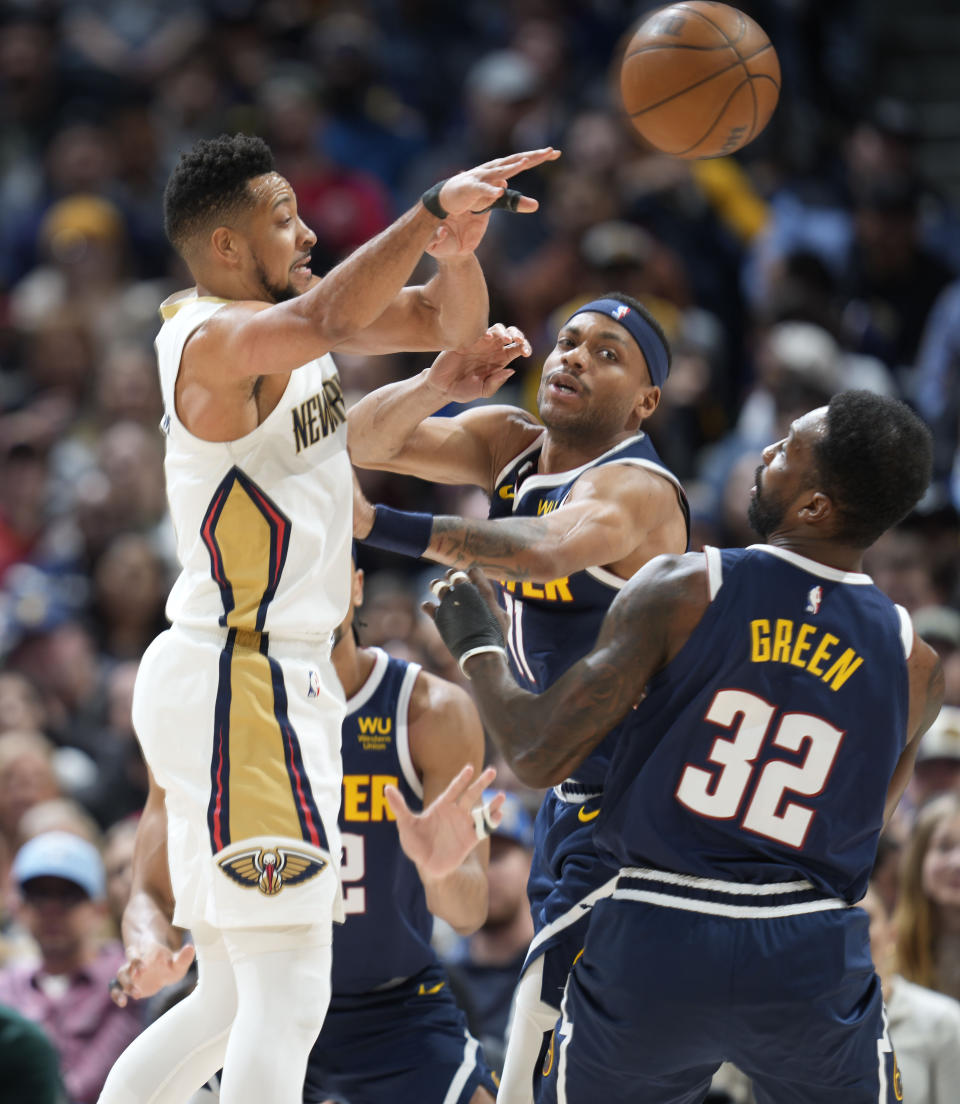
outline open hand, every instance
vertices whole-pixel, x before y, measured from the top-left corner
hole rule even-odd
[[[413,813],[407,805],[400,791],[392,785],[385,786],[384,791],[396,819],[401,846],[408,857],[413,861],[424,878],[440,879],[457,870],[479,842],[473,811],[482,801],[482,794],[496,776],[496,768],[488,767],[473,781],[474,767],[468,763],[453,779],[444,791],[420,814]],[[505,796],[501,791],[493,798],[486,810],[486,819],[498,825]]]
[[[447,396],[449,401],[464,403],[492,396],[514,373],[514,369],[507,367],[516,357],[531,355],[531,346],[522,332],[516,328],[497,323],[489,328],[471,347],[463,351],[443,351],[426,372],[427,381]]]
[[[437,258],[445,258],[474,252],[484,235],[490,218],[490,206],[500,198],[508,187],[508,181],[516,174],[546,162],[555,160],[562,154],[550,146],[541,149],[514,154],[493,160],[454,176],[445,181],[439,193],[439,203],[449,215],[438,227],[433,238],[426,251]],[[514,210],[518,213],[532,213],[538,209],[538,201],[530,197],[521,195]]]
[[[125,1007],[129,998],[140,999],[152,996],[162,989],[182,979],[186,974],[195,956],[195,950],[192,944],[185,944],[177,952],[160,943],[150,943],[143,946],[126,948],[126,959],[119,969],[115,981],[110,984],[110,995],[116,1005]]]

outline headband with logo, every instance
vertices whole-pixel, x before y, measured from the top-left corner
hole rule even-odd
[[[627,305],[615,299],[604,298],[589,302],[576,309],[563,325],[567,325],[574,316],[587,311],[600,313],[606,315],[621,325],[630,333],[644,355],[652,381],[655,386],[662,387],[669,373],[669,359],[667,350],[662,339],[644,317]]]

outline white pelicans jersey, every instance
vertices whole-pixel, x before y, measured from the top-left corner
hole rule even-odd
[[[280,638],[327,637],[348,612],[352,526],[352,475],[347,450],[346,412],[338,373],[332,357],[327,354],[293,371],[278,405],[254,430],[237,440],[216,444],[191,435],[176,415],[175,388],[183,348],[189,336],[227,302],[186,292],[169,298],[160,309],[164,322],[155,342],[165,411],[162,427],[166,435],[166,486],[182,571],[167,600],[167,617],[182,628],[249,630]]]

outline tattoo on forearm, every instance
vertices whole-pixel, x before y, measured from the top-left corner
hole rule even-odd
[[[606,663],[591,667],[588,677],[559,697],[557,706],[544,709],[542,696],[524,696],[510,678],[492,682],[475,681],[482,716],[490,735],[511,765],[520,766],[522,771],[550,777],[569,774],[626,714],[631,704],[642,696],[643,688],[634,685],[619,664]]]
[[[434,550],[438,559],[449,566],[467,569],[476,567],[486,574],[496,574],[505,579],[524,581],[532,578],[532,571],[515,563],[516,557],[534,548],[543,538],[543,527],[525,519],[510,519],[509,523],[472,522],[467,519],[436,517],[433,523],[433,538],[438,541]]]

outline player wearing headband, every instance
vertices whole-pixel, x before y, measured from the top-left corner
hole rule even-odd
[[[539,420],[519,408],[489,405],[471,408],[451,418],[430,417],[445,404],[489,397],[511,375],[510,361],[531,351],[522,333],[510,327],[494,326],[469,353],[444,353],[420,376],[383,388],[359,402],[348,415],[353,462],[448,484],[476,484],[491,496],[488,520],[412,514],[358,501],[354,534],[372,544],[460,568],[478,567],[500,584],[501,600],[510,622],[506,635],[511,667],[523,687],[541,692],[591,648],[606,609],[627,579],[656,554],[686,550],[689,513],[680,483],[663,465],[641,424],[655,411],[670,367],[669,348],[661,328],[637,300],[613,292],[578,308],[565,322],[543,368],[538,397]],[[535,852],[528,890],[536,930],[517,995],[499,1100],[512,1104],[533,1099],[532,1082],[544,1036],[554,1024],[569,967],[582,946],[588,911],[615,873],[598,860],[591,838],[613,740],[611,736],[566,780],[547,793],[537,818]]]

